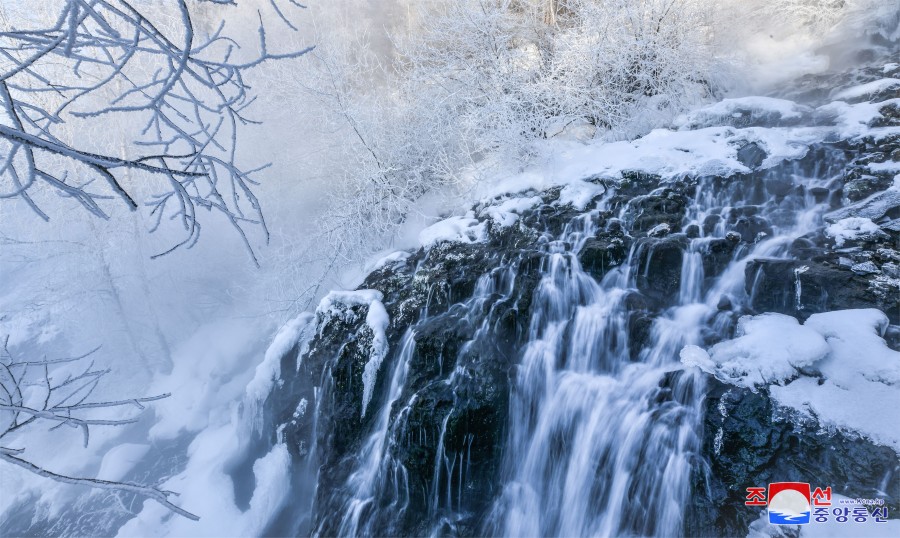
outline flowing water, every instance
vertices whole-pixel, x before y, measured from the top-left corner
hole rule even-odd
[[[756,291],[745,283],[746,263],[756,258],[786,258],[793,240],[819,227],[826,206],[807,193],[811,187],[827,187],[844,163],[839,154],[823,154],[777,167],[766,174],[742,178],[700,178],[682,226],[696,225],[698,233],[635,241],[626,261],[598,280],[583,269],[577,254],[598,231],[599,214],[608,209],[612,190],[593,209],[571,220],[560,234],[546,233],[540,243],[540,275],[529,304],[527,330],[521,339],[511,385],[499,492],[495,493],[479,525],[484,534],[508,536],[676,536],[682,534],[684,513],[689,500],[692,470],[698,467],[705,378],[695,369],[682,368],[678,352],[687,344],[706,345],[729,335],[736,315]],[[406,333],[383,374],[389,376],[378,417],[347,481],[331,498],[339,513],[318,520],[340,519],[338,534],[347,536],[380,534],[405,515],[411,496],[422,495],[428,513],[416,514],[436,535],[457,534],[456,522],[470,514],[463,484],[469,480],[472,437],[449,450],[446,431],[455,407],[444,408],[438,431],[414,427],[408,419],[419,393],[405,386],[415,351],[416,328],[431,320],[427,310]],[[680,275],[639,348],[634,351],[629,328],[631,301],[643,278],[657,269],[656,248],[676,239],[682,247]],[[489,311],[513,300],[518,260],[508,260],[481,277],[471,297],[450,307],[478,328],[457,353],[462,356],[495,337]],[[712,245],[735,231],[735,215],[749,212],[766,220],[766,231],[745,240],[718,274],[705,274],[704,263]],[[409,472],[395,455],[397,446],[413,444],[434,446],[433,466],[425,485],[410,483]],[[774,179],[793,183],[791,193],[778,199],[765,193],[765,182]],[[459,361],[446,360],[457,365],[441,382],[451,386],[459,376],[470,375]],[[617,209],[622,222],[628,219],[628,205]],[[723,297],[733,306],[721,308]],[[328,534],[328,527],[319,526],[319,533]]]

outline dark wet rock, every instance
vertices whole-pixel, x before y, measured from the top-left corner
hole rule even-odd
[[[766,191],[773,196],[783,197],[791,193],[795,187],[792,178],[786,175],[779,175],[775,176],[766,177],[765,184]]]
[[[746,291],[749,297],[749,305],[755,312],[779,312],[804,319],[815,313],[833,310],[876,307],[882,309],[895,324],[900,320],[900,294],[880,293],[869,275],[858,274],[848,268],[820,262],[778,259],[759,259],[748,262],[746,269]]]
[[[825,215],[825,220],[829,222],[836,222],[839,220],[850,217],[861,217],[876,220],[886,215],[892,218],[900,218],[900,189],[891,188],[873,195],[863,200],[851,205],[842,208]]]
[[[717,309],[720,311],[729,311],[733,309],[733,304],[731,298],[727,296],[721,296],[717,304]]]
[[[736,237],[716,238],[708,240],[701,248],[702,257],[704,272],[708,277],[714,278],[722,273],[734,258],[740,239],[739,233]]]
[[[636,280],[638,289],[648,297],[663,304],[670,302],[677,294],[680,287],[682,262],[689,240],[683,235],[678,234],[662,238],[645,238],[638,240],[636,247]]]
[[[793,257],[799,260],[810,260],[822,254],[824,250],[818,246],[815,242],[807,238],[802,237],[795,240],[790,247],[790,252]]]
[[[811,187],[808,191],[811,196],[813,196],[814,200],[818,203],[822,203],[826,201],[829,197],[831,192],[828,188],[822,187]]]
[[[740,237],[752,242],[761,234],[770,235],[773,230],[767,218],[757,215],[743,215],[738,212],[732,211],[729,215],[727,221],[727,227],[732,231],[738,233]]]
[[[705,403],[702,453],[707,456],[706,465],[694,467],[694,494],[686,514],[685,533],[689,536],[745,536],[749,525],[761,515],[761,508],[744,505],[748,487],[766,487],[769,483],[790,481],[810,482],[812,487],[832,487],[834,493],[853,498],[884,498],[891,514],[896,511],[900,500],[900,468],[896,454],[892,449],[874,444],[853,434],[822,429],[818,424],[775,405],[764,390],[756,392],[724,384],[710,377]],[[883,477],[883,487],[872,483],[872,476]]]
[[[665,188],[652,194],[635,197],[629,202],[626,212],[626,218],[630,223],[631,233],[646,232],[662,224],[667,225],[669,230],[675,232],[679,231],[688,205],[688,199],[685,195],[671,188]]]
[[[627,258],[631,240],[620,231],[606,231],[598,233],[596,237],[587,240],[579,254],[579,259],[583,268],[597,278],[601,278],[609,270],[622,264]]]
[[[703,233],[708,236],[712,235],[718,225],[722,220],[721,215],[716,214],[712,214],[707,216],[704,220],[702,224]]]
[[[900,325],[889,325],[885,331],[883,337],[886,343],[889,348],[895,351],[900,351]]]
[[[737,152],[737,160],[742,164],[752,170],[754,170],[758,168],[768,156],[767,152],[754,142],[751,142],[741,147]]]

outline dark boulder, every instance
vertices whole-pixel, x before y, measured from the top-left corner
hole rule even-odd
[[[643,238],[638,240],[635,247],[635,268],[637,289],[661,306],[667,306],[678,294],[681,282],[682,263],[689,241],[684,235],[678,234],[660,238]]]
[[[759,517],[763,509],[744,505],[748,487],[766,487],[769,483],[790,481],[810,482],[812,487],[832,487],[834,493],[853,498],[884,498],[890,513],[894,513],[900,503],[900,467],[896,453],[892,449],[874,444],[853,434],[826,430],[813,421],[776,406],[765,390],[753,391],[724,384],[713,378],[709,378],[703,416],[702,463],[694,468],[691,504],[686,511],[685,532],[688,536],[745,536],[750,524]],[[872,481],[873,476],[882,477],[883,487]]]

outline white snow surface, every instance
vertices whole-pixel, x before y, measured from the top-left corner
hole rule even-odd
[[[542,199],[538,196],[530,197],[510,197],[497,204],[490,205],[481,211],[481,216],[488,216],[502,228],[508,227],[517,222],[521,212],[528,210],[541,203]]]
[[[368,289],[351,291],[343,290],[336,290],[329,292],[326,296],[322,298],[316,310],[316,314],[325,318],[338,317],[338,318],[348,320],[352,314],[347,307],[358,306],[367,306],[376,301],[380,302],[383,298],[382,293],[376,290],[369,290]]]
[[[853,100],[868,97],[882,91],[892,90],[900,87],[900,79],[894,78],[885,78],[845,89],[833,95],[835,100]]]
[[[745,316],[739,319],[735,338],[718,344],[709,350],[710,361],[715,365],[717,374],[733,384],[750,388],[786,380],[796,375],[798,369],[808,366],[828,353],[828,347],[823,337],[813,329],[803,326],[793,317],[774,313],[755,316]]]
[[[853,309],[814,314],[802,326],[795,318],[779,314],[767,314],[741,317],[736,338],[713,346],[705,356],[700,348],[689,346],[681,352],[682,364],[705,370],[725,382],[753,389],[768,385],[771,396],[779,405],[793,409],[827,427],[853,431],[879,444],[889,446],[900,454],[900,422],[894,410],[900,408],[900,353],[888,348],[882,337],[889,319],[877,309]]]
[[[281,360],[296,344],[306,342],[314,336],[315,322],[315,317],[312,313],[304,312],[288,322],[279,329],[266,351],[263,361],[257,366],[254,377],[246,387],[246,393],[249,398],[261,403],[269,394],[276,380],[280,379],[281,371]]]
[[[383,256],[377,259],[372,263],[366,266],[364,272],[369,273],[373,272],[394,264],[403,262],[411,256],[410,252],[402,250],[398,250]]]
[[[477,221],[472,212],[468,212],[465,216],[453,216],[438,222],[426,228],[420,232],[418,238],[421,245],[425,247],[430,247],[437,243],[447,241],[452,242],[469,243],[482,242],[486,237],[485,223]]]
[[[125,475],[135,467],[148,452],[152,447],[148,444],[123,443],[112,448],[104,455],[101,465],[96,477],[98,479],[112,481],[117,481],[122,480]]]
[[[190,509],[202,519],[196,522],[176,516],[155,502],[147,501],[138,515],[119,529],[118,537],[175,536],[206,537],[261,536],[273,515],[287,501],[290,489],[291,461],[286,445],[278,443],[265,455],[255,461],[252,468],[256,484],[247,511],[242,511],[236,506],[231,476],[230,457],[240,452],[240,439],[237,431],[227,426],[206,429],[196,437],[189,448],[189,460],[185,470],[165,482],[161,487],[179,492],[178,503]]]
[[[739,118],[745,116],[784,120],[801,118],[803,114],[811,109],[789,100],[759,96],[749,96],[745,97],[724,99],[716,103],[679,116],[674,120],[673,125],[680,129],[690,129],[702,126],[707,126],[728,121],[728,118]]]
[[[840,220],[833,224],[828,226],[825,231],[826,235],[835,239],[835,243],[837,247],[842,247],[846,241],[864,239],[878,232],[881,228],[869,218],[855,217],[848,217]]]

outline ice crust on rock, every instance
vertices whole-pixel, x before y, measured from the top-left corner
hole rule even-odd
[[[880,227],[869,218],[859,217],[849,217],[840,220],[827,227],[825,231],[826,235],[835,239],[835,243],[837,247],[842,247],[847,240],[851,241],[870,238],[880,231]]]
[[[382,363],[389,350],[389,346],[386,331],[390,322],[389,316],[383,304],[383,295],[380,291],[367,289],[351,291],[332,291],[322,299],[317,309],[317,313],[322,315],[326,318],[335,317],[351,322],[355,316],[348,307],[361,306],[366,306],[367,310],[365,322],[372,334],[368,360],[365,365],[362,377],[363,389],[361,416],[365,417],[367,408],[372,398],[375,383]]]
[[[762,122],[769,123],[787,120],[796,120],[812,110],[789,100],[759,96],[749,96],[747,97],[724,99],[716,103],[677,117],[673,123],[675,127],[682,129],[693,129],[715,125],[730,124],[745,122],[754,124]]]

